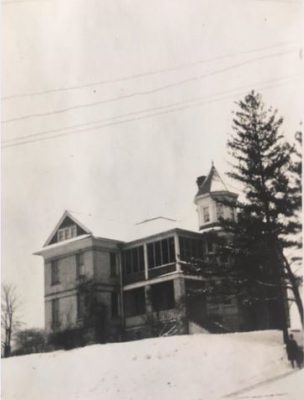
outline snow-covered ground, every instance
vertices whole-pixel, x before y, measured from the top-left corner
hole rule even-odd
[[[275,331],[214,335],[203,334],[197,335],[150,339],[133,342],[101,345],[93,345],[74,350],[15,357],[2,361],[2,395],[4,400],[56,400],[156,400],[208,400],[217,399],[230,394],[231,398],[243,398],[236,392],[280,375],[284,375],[291,371],[282,344],[281,333]]]

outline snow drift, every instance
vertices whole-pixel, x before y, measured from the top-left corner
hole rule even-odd
[[[240,389],[248,387],[290,370],[283,347],[281,333],[276,331],[258,332],[212,335],[205,334],[149,339],[133,342],[89,346],[74,350],[15,357],[4,360],[2,366],[2,398],[6,400],[56,400],[60,399],[69,400],[148,400],[152,399],[197,400],[201,399],[208,400],[216,399]]]

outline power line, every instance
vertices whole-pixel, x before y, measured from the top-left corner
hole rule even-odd
[[[208,59],[200,60],[190,63],[184,64],[177,66],[173,67],[169,67],[161,69],[139,73],[122,77],[99,81],[85,84],[53,89],[27,93],[11,95],[3,97],[1,98],[5,101],[18,98],[37,96],[54,93],[68,91],[76,90],[109,84],[122,82],[142,78],[148,76],[152,76],[161,74],[165,72],[171,72],[180,70],[206,63],[232,57],[249,54],[262,51],[271,50],[278,47],[282,47],[297,43],[294,41],[287,42],[282,42],[271,46],[254,49],[240,52],[236,53],[231,53],[224,55],[213,57]]]
[[[269,55],[258,57],[238,63],[214,71],[189,78],[173,83],[157,87],[153,89],[142,91],[134,92],[130,94],[120,96],[95,102],[77,105],[61,109],[59,109],[48,112],[29,114],[19,117],[8,119],[1,122],[4,124],[11,123],[13,122],[25,120],[32,118],[49,116],[63,113],[78,109],[85,108],[93,107],[98,105],[111,103],[129,98],[140,96],[144,96],[152,94],[176,87],[188,83],[200,80],[204,78],[212,76],[226,72],[243,66],[248,64],[266,59],[288,54],[294,52],[295,49]]]
[[[36,2],[43,3],[50,2],[50,0],[12,0],[10,1],[1,1],[1,4],[4,5],[16,4],[21,3],[25,3]]]
[[[112,126],[119,125],[134,121],[138,121],[143,120],[157,116],[163,115],[200,106],[204,104],[208,104],[224,100],[231,97],[231,95],[226,96],[228,95],[216,98],[210,101],[202,101],[195,103],[197,104],[192,104],[184,106],[176,107],[165,111],[153,113],[148,114],[141,117],[135,118],[124,119],[120,121],[116,121],[103,124],[89,128],[81,129],[50,136],[30,140],[26,140],[22,142],[15,143],[6,145],[2,147],[3,149],[27,144],[32,143],[43,141],[78,133],[92,131],[101,128]],[[279,84],[275,85],[267,85],[262,87],[258,89],[268,89],[274,87],[279,86]],[[243,91],[233,94],[236,95],[240,95],[244,93],[244,89]]]
[[[250,0],[248,1],[259,2],[270,2],[279,3],[296,4],[302,4],[302,1],[300,0]]]
[[[199,97],[183,101],[172,103],[165,105],[157,107],[148,108],[140,110],[118,115],[113,117],[101,119],[80,124],[71,125],[66,127],[61,128],[42,131],[35,133],[19,137],[16,137],[1,141],[5,145],[7,144],[25,140],[26,139],[47,135],[51,133],[62,132],[73,130],[77,128],[87,127],[98,124],[139,114],[146,113],[178,106],[184,104],[188,104],[207,99],[211,96],[209,95],[207,96]],[[262,84],[262,85],[281,82],[283,80],[290,79],[295,77],[298,75],[292,75],[288,76],[275,79],[262,82],[255,83],[241,87],[212,94],[212,97],[235,92],[241,90],[257,86]]]

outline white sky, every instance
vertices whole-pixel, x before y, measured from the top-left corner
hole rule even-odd
[[[65,209],[98,214],[106,221],[112,219],[124,224],[160,215],[181,219],[196,218],[193,201],[196,177],[209,171],[212,159],[222,175],[228,169],[226,141],[231,128],[233,104],[249,89],[260,89],[266,103],[278,109],[285,119],[284,128],[286,136],[292,138],[303,117],[303,59],[302,40],[303,8],[300,1],[284,0],[183,0],[176,1],[116,0],[4,0],[3,5],[3,46],[2,97],[48,91],[53,89],[74,88],[69,90],[2,99],[2,140],[108,119],[130,113],[125,123],[88,130],[83,127],[81,132],[3,149],[2,154],[2,280],[15,283],[24,301],[23,318],[28,326],[43,326],[43,276],[42,259],[31,254],[41,247]],[[146,118],[148,114],[135,114],[147,108],[162,114]],[[99,105],[75,108],[69,111],[63,109],[102,101]],[[158,107],[180,103],[173,112]],[[184,103],[197,98],[204,99],[200,104]],[[119,82],[89,85],[110,80]],[[135,79],[118,79],[143,74]],[[42,113],[52,113],[44,116],[26,116]],[[44,134],[26,140],[48,137]],[[168,71],[153,74],[146,74],[164,69]],[[50,133],[56,136],[64,131]],[[74,89],[89,84],[86,88]]]

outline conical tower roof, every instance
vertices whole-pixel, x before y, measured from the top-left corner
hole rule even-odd
[[[198,178],[198,191],[196,195],[196,197],[209,193],[222,192],[227,192],[231,193],[231,192],[228,188],[223,180],[220,176],[218,172],[213,163],[211,169],[209,173],[205,179],[202,179]]]

